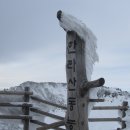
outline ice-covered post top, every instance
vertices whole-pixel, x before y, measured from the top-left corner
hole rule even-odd
[[[65,13],[61,11],[57,11],[57,17],[59,21],[61,27],[65,30],[67,34],[66,39],[66,66],[67,86],[68,91],[67,94],[67,111],[65,121],[67,129],[68,130],[88,130],[88,102],[91,94],[90,90],[88,93],[89,88],[92,88],[100,86],[104,84],[104,79],[102,78],[98,80],[90,82],[88,82],[91,78],[92,71],[93,67],[93,65],[97,60],[98,62],[98,57],[96,51],[96,39],[92,32],[80,21],[74,17]]]
[[[86,66],[87,78],[89,80],[91,79],[92,71],[93,71],[93,67],[94,63],[98,61],[99,60],[98,55],[96,51],[97,47],[97,40],[95,36],[90,29],[86,27],[86,25],[79,20],[73,16],[65,13],[62,11],[58,11],[57,14],[57,18],[59,19],[59,23],[62,28],[67,32],[72,31],[76,32],[77,34],[85,43],[84,52],[85,50],[85,62]]]

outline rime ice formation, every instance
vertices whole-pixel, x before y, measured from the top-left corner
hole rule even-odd
[[[82,39],[85,41],[85,46],[86,46],[85,50],[86,54],[85,53],[86,59],[86,65],[87,77],[89,81],[91,78],[92,73],[93,69],[93,66],[96,61],[98,61],[98,55],[96,51],[97,45],[97,40],[95,36],[90,29],[86,27],[86,25],[79,20],[73,16],[65,13],[63,12],[61,12],[60,17],[59,23],[62,28],[66,31],[73,31],[77,33],[80,37]]]

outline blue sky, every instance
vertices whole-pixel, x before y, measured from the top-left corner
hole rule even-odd
[[[51,81],[58,82],[66,82],[65,65],[65,38],[66,34],[59,25],[56,18],[56,14],[58,10],[62,10],[66,12],[71,14],[81,20],[91,29],[98,39],[97,44],[98,45],[99,63],[95,63],[94,70],[92,77],[92,81],[93,80],[103,76],[106,80],[106,86],[112,87],[116,87],[120,88],[124,90],[130,91],[130,27],[130,7],[129,9],[130,1],[128,0],[108,0],[82,0],[78,1],[72,0],[33,0],[1,0],[0,3],[0,88],[7,88],[11,86],[15,86],[21,83],[26,81],[45,82]]]

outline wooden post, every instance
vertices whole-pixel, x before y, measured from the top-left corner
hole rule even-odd
[[[126,110],[128,109],[123,109],[122,112],[122,117],[123,119],[126,115]],[[126,124],[125,121],[122,121],[122,129],[125,129],[126,128]],[[124,101],[122,105],[124,107],[128,107],[128,102],[126,101]]]
[[[85,43],[75,32],[71,31],[69,32],[67,32],[66,43],[66,66],[67,86],[68,90],[67,97],[67,111],[66,115],[65,122],[67,129],[68,130],[88,130],[88,102],[91,101],[99,101],[98,99],[89,99],[88,94],[89,89],[102,86],[105,82],[104,78],[100,78],[100,79],[94,81],[88,82],[86,74],[85,57]],[[101,101],[105,101],[103,100],[100,99],[100,100]]]
[[[87,52],[85,53],[86,48],[85,46],[86,42],[79,37],[76,32],[72,31],[68,31],[67,33],[66,40],[66,68],[67,86],[67,90],[68,88],[67,95],[67,110],[65,120],[66,129],[69,130],[88,130],[88,103],[90,100],[88,94],[89,89],[96,87],[102,86],[105,82],[106,81],[102,78],[99,79],[94,81],[88,82],[88,80],[86,74],[86,66],[85,55]],[[60,22],[63,22],[61,18],[62,16],[62,12],[61,10],[57,12],[57,17]],[[67,31],[66,28],[63,27],[64,30]]]
[[[68,90],[67,105],[67,111],[66,115],[65,122],[67,129],[68,130],[88,130],[88,112],[87,114],[88,108],[88,100],[85,99],[88,99],[88,94],[86,94],[84,98],[82,97],[80,92],[83,81],[87,81],[86,73],[85,60],[85,42],[82,40],[80,38],[76,33],[71,31],[72,32],[67,32],[66,43],[66,65],[67,83]]]
[[[29,87],[25,87],[24,101],[25,102],[29,102],[30,96],[28,93],[30,90],[30,88]],[[25,119],[23,120],[24,122],[24,130],[29,130],[29,124],[30,120],[29,119]],[[24,106],[23,109],[24,115],[29,115],[29,110],[30,112],[29,106]]]
[[[30,111],[38,113],[43,115],[48,116],[52,118],[53,118],[60,120],[64,120],[64,117],[59,116],[54,114],[49,113],[39,109],[35,108],[30,108]]]

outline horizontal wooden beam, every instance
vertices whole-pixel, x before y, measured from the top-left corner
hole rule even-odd
[[[44,130],[56,128],[62,126],[66,125],[65,124],[65,122],[64,121],[60,121],[58,122],[54,122],[56,123],[49,124],[43,127],[37,128],[37,130]]]
[[[33,95],[33,92],[29,92],[19,91],[0,91],[0,94],[5,95],[26,95],[24,94],[29,95]]]
[[[54,128],[65,125],[64,122],[64,121],[57,122],[55,123],[49,124],[45,126],[44,125],[46,124],[35,120],[31,120],[31,122],[39,125],[44,126],[44,127],[37,128],[37,130],[44,130],[52,128]],[[88,121],[91,122],[122,122],[122,120],[119,116],[118,118],[89,118]],[[59,130],[58,128],[57,130]]]
[[[55,107],[61,108],[62,109],[66,110],[68,109],[64,106],[50,102],[39,98],[40,97],[32,96],[31,95],[31,99],[41,102],[46,104],[51,105]]]
[[[91,102],[104,102],[106,100],[102,99],[88,99],[90,103]]]
[[[124,110],[128,109],[128,106],[95,106],[95,108],[94,106],[92,110]]]
[[[122,122],[122,120],[119,116],[118,118],[89,118],[88,121],[91,122],[113,122],[117,121],[118,123],[118,121],[121,122]]]
[[[25,120],[32,119],[32,117],[27,115],[0,115],[0,119],[21,119]]]
[[[13,103],[9,102],[11,103],[0,103],[0,107],[32,107],[32,104],[25,102],[11,102]]]
[[[104,78],[100,78],[100,79],[92,81],[87,82],[89,81],[85,81],[82,85],[80,92],[81,96],[84,97],[84,96],[88,91],[88,90],[92,88],[101,87],[102,85],[102,88],[105,82],[105,79]]]
[[[31,123],[36,124],[42,126],[48,126],[49,124],[44,123],[37,120],[30,120]],[[54,130],[66,130],[62,128],[61,128],[57,128]]]
[[[64,120],[64,118],[60,116],[55,115],[44,111],[42,110],[40,110],[36,108],[30,108],[30,111],[38,113],[46,116],[60,120]]]
[[[48,125],[46,123],[38,121],[39,120],[30,120],[31,123],[36,124],[42,126]]]

